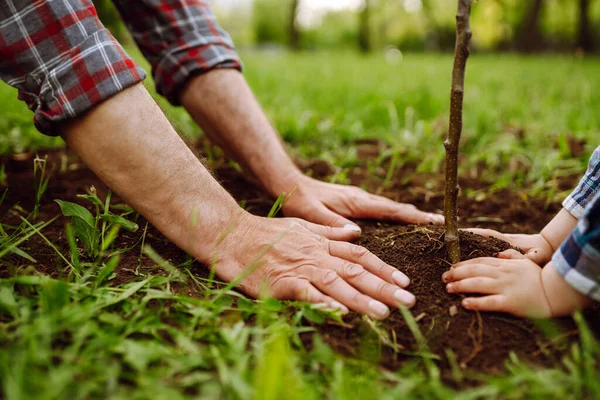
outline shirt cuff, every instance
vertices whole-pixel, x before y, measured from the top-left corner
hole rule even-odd
[[[563,207],[572,214],[575,218],[580,219],[585,215],[585,209],[590,202],[600,191],[600,145],[593,153],[590,159],[587,171],[575,189],[563,202]]]
[[[172,104],[176,106],[180,105],[179,94],[191,77],[203,74],[215,69],[230,68],[242,71],[242,63],[232,44],[220,39],[220,43],[205,44],[200,38],[186,43],[182,46],[171,48],[165,52],[153,70],[153,75],[158,93],[162,95]]]
[[[579,243],[582,239],[579,233],[579,228],[575,229],[554,254],[552,258],[552,262],[556,272],[565,279],[569,285],[582,294],[596,301],[600,301],[600,276],[598,276],[600,261],[600,253],[591,246]]]
[[[48,135],[55,136],[59,134],[58,126],[62,122],[80,116],[96,105],[129,87],[142,81],[146,76],[145,72],[131,59],[120,45],[106,29],[100,29],[80,43],[61,56],[60,61],[53,65],[40,83],[40,93],[34,93],[23,90],[19,90],[19,98],[27,103],[29,108],[34,112],[34,122],[39,131]]]

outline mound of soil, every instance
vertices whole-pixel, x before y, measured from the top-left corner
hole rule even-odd
[[[362,224],[364,234],[358,243],[369,249],[383,260],[411,277],[410,291],[417,297],[417,303],[411,311],[427,344],[426,349],[443,360],[441,365],[449,367],[446,351],[451,350],[457,366],[480,372],[491,373],[500,372],[509,353],[514,351],[520,358],[542,365],[551,364],[553,353],[564,347],[565,341],[559,343],[551,341],[532,322],[500,314],[478,313],[463,309],[460,304],[462,296],[448,294],[440,277],[449,267],[446,250],[443,241],[443,229],[436,227],[412,226],[396,226],[369,222]],[[394,370],[406,363],[406,353],[425,350],[424,346],[416,341],[400,312],[394,311],[388,319],[380,324],[380,334],[388,338],[376,349],[368,348],[369,357],[373,357],[384,366]],[[363,358],[365,332],[371,330],[371,336],[377,331],[369,328],[369,324],[356,314],[345,319],[346,326],[331,324],[320,331],[323,339],[337,350]],[[462,260],[480,257],[492,257],[511,247],[508,243],[492,238],[486,238],[467,232],[460,233]],[[574,327],[566,321],[562,321],[561,334]],[[382,343],[373,339],[372,343]]]
[[[451,377],[453,367],[489,373],[502,372],[507,355],[512,352],[538,365],[551,365],[565,348],[578,336],[571,321],[556,321],[562,326],[549,338],[532,322],[497,314],[480,314],[461,309],[460,297],[446,292],[440,276],[448,267],[441,229],[436,227],[401,226],[361,220],[363,235],[359,242],[388,263],[403,271],[412,279],[411,290],[419,299],[411,313],[427,343],[418,343],[399,311],[394,311],[388,320],[381,323],[373,323],[356,314],[345,316],[343,324],[331,321],[315,326],[322,339],[338,352],[378,363],[390,369],[400,368],[417,351],[425,351],[437,357],[445,377]],[[520,192],[504,189],[491,194],[485,190],[490,184],[474,179],[461,181],[462,186],[481,191],[477,196],[461,197],[459,202],[465,225],[515,232],[530,233],[539,231],[561,207],[557,202],[546,204],[545,200],[533,199]],[[383,185],[384,169],[380,176],[368,174],[364,164],[349,171],[352,183],[399,201],[412,203],[427,211],[439,212],[443,206],[442,176],[417,174],[410,165],[397,174],[398,179]],[[41,202],[40,219],[47,220],[61,213],[54,199],[79,202],[76,196],[94,184],[100,196],[106,195],[107,187],[68,150],[53,150],[39,154],[48,157],[48,165],[56,168]],[[17,204],[27,210],[33,210],[35,185],[32,156],[0,158],[6,170],[8,191],[0,210],[1,216]],[[273,202],[225,161],[221,160],[213,166],[217,176],[237,200],[245,202],[247,211],[266,216]],[[125,253],[117,270],[115,284],[136,278],[141,272],[155,272],[152,261],[138,257],[142,229],[135,233],[123,232],[115,243],[120,248],[132,247],[132,251]],[[507,243],[462,232],[461,240],[463,259],[495,255],[509,247]],[[39,237],[34,236],[27,243],[25,250],[37,260],[35,267],[38,271],[54,276],[61,276],[60,260]],[[145,240],[162,256],[177,266],[190,258],[150,226]],[[68,245],[64,236],[64,218],[44,229],[44,235],[67,253]],[[305,172],[317,178],[325,178],[334,171],[324,161],[299,162]],[[577,177],[564,178],[558,185],[564,189],[575,186]],[[207,270],[194,260],[191,269],[201,275]],[[17,266],[23,260],[16,257],[5,260],[9,266]],[[313,335],[307,334],[302,338],[307,347],[312,347]],[[179,289],[189,295],[195,295],[193,284]],[[8,276],[15,269],[0,268],[0,278]],[[16,220],[8,214],[2,222]],[[141,217],[138,224],[143,227],[146,223]],[[113,205],[120,201],[115,195]]]

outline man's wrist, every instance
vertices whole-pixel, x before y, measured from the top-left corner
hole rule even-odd
[[[287,195],[291,194],[294,190],[309,178],[302,173],[297,167],[293,166],[294,167],[288,167],[286,171],[271,171],[262,175],[263,179],[259,178],[260,183],[269,195],[275,198],[283,194]]]

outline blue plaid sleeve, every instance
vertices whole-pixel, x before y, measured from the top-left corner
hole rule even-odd
[[[600,194],[597,194],[589,203],[585,210],[576,227],[554,255],[552,261],[555,269],[572,287],[581,293],[595,300],[600,302]]]
[[[584,215],[584,211],[587,205],[600,191],[600,146],[595,149],[595,150],[590,159],[587,171],[576,188],[563,202],[563,207],[579,220]]]

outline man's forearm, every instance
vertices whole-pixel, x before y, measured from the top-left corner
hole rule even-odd
[[[116,95],[64,127],[63,137],[97,175],[129,204],[141,213],[168,238],[184,250],[205,262],[209,262],[210,252],[220,232],[244,212],[237,205],[235,201],[214,179],[176,133],[164,115],[143,86],[139,84]]]
[[[240,163],[244,169],[257,179],[269,194],[276,197],[283,192],[291,192],[302,175],[288,155],[277,133],[268,120],[243,77],[238,71],[230,69],[221,69],[190,79],[180,96],[180,101],[198,124],[202,127],[209,139],[220,146]]]

